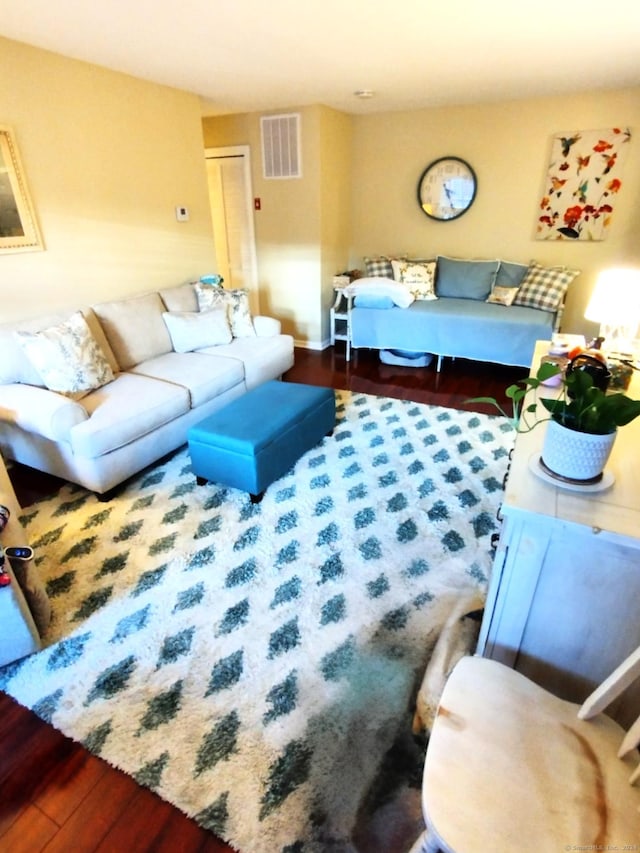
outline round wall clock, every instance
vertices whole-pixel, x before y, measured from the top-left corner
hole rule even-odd
[[[469,209],[475,198],[477,190],[477,180],[475,172],[467,162],[458,157],[448,156],[433,161],[423,172],[418,183],[417,193],[419,205],[425,214],[434,220],[445,221],[455,219],[461,216]]]

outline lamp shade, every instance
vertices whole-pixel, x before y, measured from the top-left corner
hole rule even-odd
[[[640,318],[640,270],[624,268],[605,270],[599,276],[585,312],[585,319],[600,323],[600,337],[604,339],[604,349],[610,352],[627,355],[631,353]]]
[[[640,319],[640,270],[625,268],[618,268],[604,271],[599,274],[595,287],[584,314],[586,319],[602,324],[613,325],[628,325],[637,324]]]

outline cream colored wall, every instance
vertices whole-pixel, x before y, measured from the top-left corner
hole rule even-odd
[[[322,301],[322,328],[321,339],[324,343],[330,338],[329,311],[335,296],[332,285],[332,278],[338,272],[344,271],[349,253],[351,233],[351,179],[352,139],[352,116],[324,107],[322,114],[320,148],[321,176],[321,234],[322,256],[321,263]]]
[[[569,290],[564,330],[590,334],[597,329],[582,316],[597,273],[607,267],[624,264],[640,266],[640,89],[633,89],[474,106],[464,106],[354,117],[354,150],[352,173],[353,204],[351,266],[362,268],[366,254],[407,252],[415,257],[430,257],[440,253],[458,257],[501,258],[525,262],[535,259],[544,264],[563,264],[583,271]],[[605,128],[614,126],[630,127],[633,135],[624,171],[624,185],[616,202],[607,240],[593,243],[536,241],[534,237],[538,202],[543,192],[553,135],[560,131]],[[417,204],[417,181],[430,161],[445,155],[455,155],[467,160],[478,174],[478,195],[470,211],[452,222],[435,222],[424,215]]]
[[[302,179],[267,180],[262,177],[260,113],[202,119],[205,147],[220,147],[244,144],[251,147],[253,194],[261,199],[261,211],[254,213],[261,312],[280,318],[284,331],[293,335],[298,342],[319,347],[328,340],[328,307],[330,303],[330,278],[338,267],[346,263],[349,243],[350,157],[350,118],[324,106],[294,107],[281,112],[301,114]]]
[[[177,284],[216,269],[206,181],[199,99],[195,96],[0,38],[0,66],[9,70],[0,89],[0,123],[13,127],[46,251],[0,255],[0,319],[9,320]],[[174,213],[177,204],[189,207],[190,222],[178,224]]]

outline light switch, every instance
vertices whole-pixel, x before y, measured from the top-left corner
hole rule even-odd
[[[179,206],[175,208],[176,212],[176,217],[177,221],[181,222],[185,222],[189,221],[189,213],[188,208],[183,206]]]

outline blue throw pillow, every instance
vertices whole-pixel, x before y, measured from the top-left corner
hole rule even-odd
[[[442,256],[437,257],[437,267],[436,290],[438,296],[481,300],[485,300],[491,291],[497,274],[500,262],[496,260],[466,260],[449,258]]]
[[[364,294],[355,297],[354,303],[355,307],[381,309],[389,309],[394,307],[394,302],[391,297],[384,295],[364,295]]]
[[[528,270],[528,264],[523,264],[512,262],[502,261],[501,259],[495,282],[495,286],[504,287],[519,287]]]

